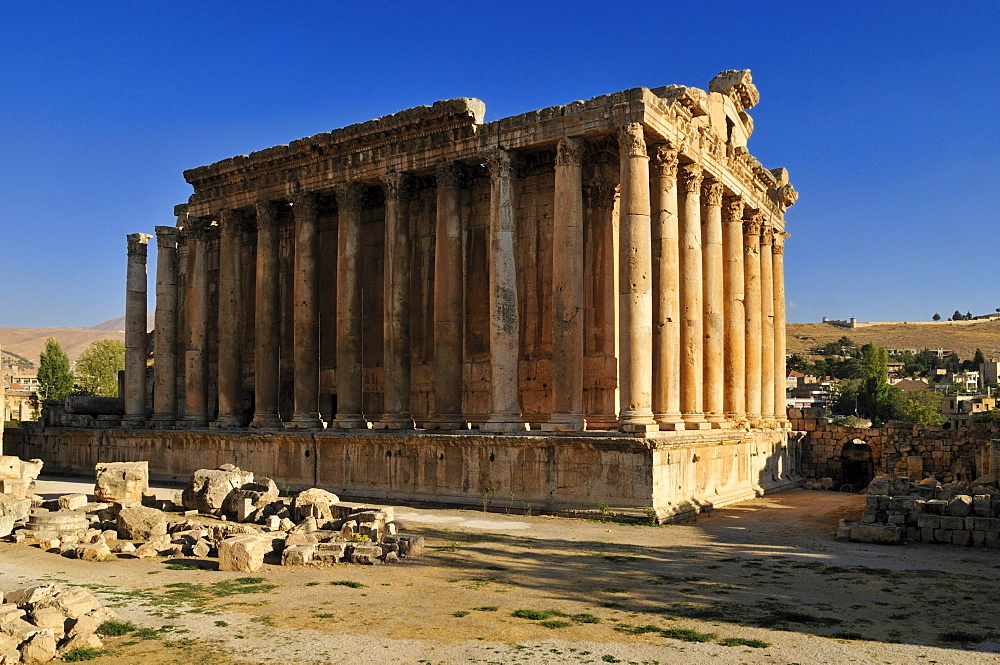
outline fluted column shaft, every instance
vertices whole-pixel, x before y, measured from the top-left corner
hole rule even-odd
[[[279,274],[278,211],[277,204],[272,201],[261,201],[256,205],[257,231],[256,266],[255,349],[255,413],[251,426],[257,428],[276,428],[282,425],[278,410],[279,405],[280,333],[279,304]]]
[[[127,236],[128,255],[126,285],[125,326],[125,345],[124,406],[125,416],[123,422],[125,426],[139,426],[145,423],[146,387],[146,362],[148,353],[146,309],[147,305],[147,277],[146,262],[148,242],[152,236],[148,234],[136,233]]]
[[[744,212],[743,235],[745,298],[745,352],[746,412],[751,426],[761,426],[761,338],[762,332],[761,311],[761,276],[760,233],[763,216],[758,210],[749,209]]]
[[[714,427],[723,426],[724,419],[724,295],[722,218],[721,213],[723,187],[718,181],[706,179],[703,183],[701,200],[702,205],[703,311],[703,370],[704,410],[707,420]]]
[[[205,427],[208,421],[207,396],[207,352],[208,330],[208,282],[207,237],[210,222],[206,220],[189,220],[185,230],[188,236],[189,269],[187,277],[186,311],[187,333],[187,342],[185,354],[185,423],[190,427]]]
[[[619,133],[621,199],[619,223],[619,294],[620,347],[619,376],[621,391],[621,411],[619,415],[619,427],[622,431],[644,433],[658,430],[652,411],[652,334],[653,322],[649,163],[642,125],[637,122],[621,126]]]
[[[699,165],[692,163],[683,165],[679,171],[680,255],[680,284],[681,306],[680,357],[681,409],[686,428],[699,429],[710,427],[703,413],[703,269],[700,192],[703,175]]]
[[[783,252],[786,235],[782,232],[776,231],[773,240],[773,264],[772,271],[774,303],[774,410],[777,421],[781,423],[787,423],[786,380],[786,313],[783,258]]]
[[[773,227],[767,225],[762,228],[760,253],[761,325],[761,414],[765,424],[773,424],[775,410],[774,365],[774,304],[772,246],[774,231]]]
[[[242,274],[242,243],[239,212],[225,208],[220,213],[219,277],[218,282],[219,293],[218,318],[218,393],[219,413],[213,427],[239,427],[245,424],[242,419],[243,393],[243,374],[242,359],[243,337]]]
[[[726,197],[722,211],[723,219],[724,303],[725,322],[724,341],[724,411],[727,418],[736,424],[743,424],[746,417],[746,370],[744,290],[743,213],[743,202],[739,196]]]
[[[316,193],[304,192],[295,196],[292,207],[295,226],[295,245],[293,303],[294,376],[293,393],[293,416],[290,422],[285,423],[285,427],[291,429],[318,429],[324,427],[319,412],[319,330],[317,292],[318,237],[318,203]]]
[[[338,211],[337,300],[337,323],[336,366],[337,404],[334,425],[343,430],[367,427],[362,411],[363,386],[362,381],[362,344],[360,284],[359,279],[360,232],[362,200],[364,189],[358,182],[341,183],[336,188]]]
[[[460,215],[461,169],[456,162],[443,162],[438,165],[436,173],[437,179],[433,308],[434,330],[434,408],[428,427],[443,429],[459,429],[467,427],[462,413],[463,363],[462,357],[463,287],[461,217]]]
[[[582,153],[585,145],[582,139],[564,138],[557,145],[555,170],[553,219],[552,332],[553,404],[551,418],[541,426],[544,431],[579,431],[587,428],[583,410],[584,302],[583,290],[584,276],[583,271],[584,243],[582,174]]]
[[[489,317],[491,383],[491,411],[489,419],[480,426],[481,431],[499,433],[521,431],[529,429],[521,417],[519,394],[518,354],[519,346],[519,320],[514,239],[515,213],[512,197],[513,171],[510,154],[502,149],[489,154],[486,159],[491,179],[489,261],[490,312]]]
[[[384,309],[384,413],[378,425],[382,428],[393,429],[413,429],[414,425],[410,404],[411,379],[410,362],[410,312],[409,295],[411,268],[411,255],[408,210],[408,175],[394,172],[382,176],[385,204]]]
[[[680,349],[680,293],[678,204],[676,179],[678,159],[677,150],[662,144],[654,147],[651,153],[651,219],[654,299],[653,356],[653,382],[652,409],[660,430],[676,430],[683,429],[680,407],[680,380],[679,371]]]
[[[154,363],[153,420],[156,425],[168,428],[174,424],[177,413],[177,313],[178,299],[177,284],[178,264],[177,247],[179,232],[176,227],[156,226],[157,248],[156,304],[154,326]]]

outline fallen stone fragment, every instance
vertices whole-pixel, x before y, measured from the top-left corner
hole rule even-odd
[[[95,473],[96,479],[94,493],[96,500],[110,502],[130,498],[141,502],[144,494],[148,491],[148,461],[136,461],[134,462],[121,462],[101,463],[95,464]]]
[[[204,558],[210,555],[212,547],[208,540],[203,538],[196,541],[191,550],[192,555],[199,558]]]
[[[313,559],[313,555],[316,550],[316,544],[301,544],[284,548],[282,555],[282,565],[305,565],[311,563]]]
[[[60,510],[79,510],[84,508],[88,504],[87,494],[75,493],[62,496],[57,499],[57,505]]]
[[[383,552],[380,546],[372,544],[359,543],[354,545],[351,549],[350,554],[350,561],[355,564],[374,565],[380,563]]]
[[[331,505],[340,502],[336,494],[317,488],[312,488],[302,492],[293,500],[293,511],[295,518],[301,521],[312,515],[317,521],[332,520],[333,516]]]
[[[130,540],[147,540],[167,533],[166,515],[161,511],[151,508],[137,506],[121,510],[117,518],[117,530],[122,538]]]
[[[38,663],[45,663],[55,658],[56,654],[57,642],[51,631],[43,629],[30,636],[27,640],[21,647],[21,661],[27,665]]]
[[[89,544],[78,546],[74,549],[75,558],[86,561],[105,561],[111,557],[111,550],[107,544],[103,542],[93,544]]]
[[[200,469],[194,473],[188,485],[182,493],[182,502],[184,507],[189,510],[193,509],[205,514],[220,515],[225,501],[232,490],[240,488],[254,481],[254,474],[248,471],[244,471],[232,465],[224,465],[217,469]]]
[[[947,505],[946,512],[947,516],[962,517],[968,516],[971,512],[973,500],[971,496],[967,495],[958,495],[951,499]]]
[[[264,555],[270,548],[270,543],[255,535],[239,535],[223,540],[219,547],[219,571],[257,572],[262,568]]]
[[[13,515],[0,515],[0,537],[4,537],[8,536],[12,533],[15,521]]]

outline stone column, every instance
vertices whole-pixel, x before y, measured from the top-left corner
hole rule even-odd
[[[684,427],[680,409],[680,380],[679,373],[680,351],[679,237],[677,185],[676,181],[678,158],[677,150],[660,143],[651,152],[651,188],[653,281],[654,291],[653,364],[653,385],[652,406],[654,417],[661,430],[682,430]]]
[[[761,236],[760,258],[761,324],[761,414],[764,425],[773,425],[775,409],[774,374],[774,301],[772,263],[772,245],[774,234],[774,228],[766,224],[762,229]]]
[[[745,335],[743,229],[743,200],[737,196],[728,196],[722,209],[723,225],[724,299],[725,328],[724,335],[724,409],[727,419],[738,425],[746,424],[746,385],[745,376],[746,368]]]
[[[491,411],[489,419],[479,427],[482,432],[503,433],[528,430],[528,425],[522,420],[519,396],[519,323],[514,238],[514,207],[512,199],[512,166],[510,153],[498,150],[486,156],[491,180],[489,262],[490,311],[489,324],[490,333]]]
[[[774,338],[774,412],[777,422],[783,425],[788,422],[787,413],[786,388],[786,317],[783,254],[784,242],[787,234],[775,230],[772,247],[773,257],[772,274],[774,298],[773,302]]]
[[[542,431],[580,431],[586,428],[583,407],[584,308],[583,286],[584,280],[584,246],[582,171],[582,156],[586,144],[582,139],[564,138],[557,145],[556,154],[553,219],[552,330],[553,404],[550,420],[542,425]]]
[[[411,253],[408,208],[409,188],[408,175],[401,173],[394,172],[383,175],[382,180],[385,197],[384,302],[384,412],[377,427],[387,429],[414,429],[414,423],[410,408],[411,376],[410,369],[410,309],[409,296],[411,268]]]
[[[462,412],[463,365],[462,329],[463,313],[462,227],[460,214],[461,166],[455,162],[442,162],[436,167],[437,191],[435,241],[433,314],[434,322],[434,364],[435,384],[433,413],[428,427],[446,430],[464,429],[467,425]]]
[[[148,241],[152,236],[148,234],[136,233],[127,236],[128,257],[126,285],[125,330],[124,414],[123,425],[129,427],[137,427],[145,424],[147,345],[147,278],[146,261]]]
[[[709,423],[714,427],[721,427],[725,424],[724,411],[724,274],[722,224],[721,216],[723,189],[721,183],[713,179],[705,179],[702,185],[703,223],[702,232],[703,284],[703,382],[704,412]]]
[[[202,219],[190,219],[185,228],[189,256],[186,300],[187,343],[185,354],[185,409],[184,422],[189,427],[203,427],[208,424],[207,389],[208,296],[208,282],[207,239],[210,221]]]
[[[177,288],[178,266],[177,246],[179,233],[178,228],[167,226],[156,226],[157,248],[156,303],[154,327],[154,364],[153,423],[159,427],[172,427],[176,421],[177,401],[177,315],[178,295]]]
[[[743,236],[745,294],[745,358],[746,412],[751,426],[758,428],[761,424],[761,336],[762,332],[761,305],[760,233],[763,217],[759,210],[749,209],[744,211]]]
[[[701,167],[693,162],[682,166],[679,171],[680,255],[680,285],[681,305],[680,358],[681,410],[686,429],[706,429],[711,427],[703,415],[703,280],[700,190],[703,177]]]
[[[652,413],[652,335],[653,321],[649,162],[641,123],[631,123],[620,127],[618,136],[621,165],[620,178],[621,194],[619,224],[619,292],[620,350],[619,371],[621,391],[621,411],[619,415],[619,427],[622,431],[645,433],[659,430]]]
[[[259,428],[280,428],[282,424],[279,414],[280,327],[279,310],[279,268],[278,207],[275,201],[261,201],[256,204],[257,231],[255,323],[255,413],[250,427]]]
[[[319,414],[319,334],[317,292],[318,233],[317,229],[318,205],[316,193],[304,192],[296,195],[293,202],[293,211],[295,223],[294,299],[293,316],[294,407],[292,420],[284,424],[287,429],[321,429],[324,425]]]
[[[218,389],[219,413],[212,426],[218,428],[240,427],[245,424],[242,419],[243,393],[243,366],[242,361],[243,331],[242,280],[240,212],[225,208],[219,215],[220,237],[218,291],[219,295],[218,316]]]
[[[336,377],[337,389],[337,403],[335,420],[331,425],[341,429],[355,429],[368,427],[362,412],[362,341],[359,271],[361,210],[364,187],[356,182],[346,182],[335,186],[338,210],[337,301]]]

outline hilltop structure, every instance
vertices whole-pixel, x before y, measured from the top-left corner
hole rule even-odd
[[[278,446],[272,464],[282,465],[291,441],[311,441],[331,475],[318,480],[350,491],[450,500],[506,490],[510,503],[650,505],[663,514],[700,501],[721,502],[792,482],[795,463],[785,412],[784,212],[798,198],[785,169],[765,169],[747,150],[758,94],[748,70],[722,72],[703,90],[678,85],[634,89],[484,123],[485,104],[472,98],[443,101],[184,172],[195,193],[175,210],[177,224],[156,227],[157,253],[154,377],[148,385],[145,364],[145,233],[129,236],[125,426],[163,430],[141,434],[153,449],[185,436],[185,450],[207,445],[206,427],[240,445]],[[502,456],[509,466],[490,465]]]

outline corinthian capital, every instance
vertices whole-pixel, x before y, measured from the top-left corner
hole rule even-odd
[[[679,168],[678,175],[679,183],[682,189],[688,194],[700,192],[701,183],[703,178],[702,168],[697,163],[688,163],[683,165]]]
[[[315,192],[305,191],[295,195],[293,199],[293,210],[296,220],[302,220],[315,221],[318,216],[318,197]]]
[[[171,226],[156,226],[155,231],[157,239],[157,243],[158,247],[162,247],[170,249],[175,249],[178,241],[179,230],[175,227]]]
[[[630,123],[620,127],[618,137],[620,154],[623,156],[646,156],[646,146],[644,138],[643,129],[641,123]]]
[[[677,174],[678,158],[678,151],[669,144],[664,143],[654,145],[650,153],[650,168],[653,175],[659,177],[675,178]]]
[[[277,226],[278,208],[276,201],[265,200],[256,202],[256,215],[258,228],[274,228]]]
[[[442,161],[437,164],[435,169],[437,189],[456,188],[460,188],[462,184],[464,174],[461,165],[455,161]]]
[[[127,237],[128,254],[146,257],[147,251],[148,241],[153,237],[149,234],[141,233],[128,234]]]
[[[610,209],[614,204],[615,199],[618,194],[618,184],[607,178],[599,178],[584,185],[583,192],[585,199],[585,207],[588,209],[596,209],[601,208]]]
[[[185,223],[183,231],[184,236],[188,239],[202,241],[207,240],[211,229],[211,220],[204,218],[189,218]]]
[[[721,206],[723,197],[724,190],[722,184],[716,180],[707,178],[703,180],[701,196],[702,203],[708,206]]]
[[[763,214],[759,209],[749,208],[745,208],[743,216],[743,233],[749,236],[759,236],[764,218]]]
[[[335,185],[335,192],[338,209],[343,210],[356,211],[361,210],[363,201],[364,191],[364,187],[359,183],[355,181],[349,181]]]
[[[491,178],[508,178],[512,177],[513,171],[513,164],[511,156],[509,152],[505,150],[495,150],[486,155],[486,164]]]
[[[565,137],[557,143],[555,166],[570,165],[581,165],[584,153],[586,146],[586,142],[582,139]]]
[[[741,222],[743,217],[744,203],[741,196],[725,196],[722,211],[724,222]]]
[[[219,221],[220,233],[227,234],[239,233],[241,230],[241,215],[234,209],[225,208],[219,211]]]
[[[409,192],[410,178],[408,174],[393,171],[383,174],[381,177],[385,198],[389,200],[406,201],[409,197]]]
[[[783,255],[785,239],[790,235],[783,232],[774,231],[773,240],[772,251],[774,255]]]
[[[761,230],[761,245],[770,245],[774,242],[775,232],[774,227],[765,224]]]

